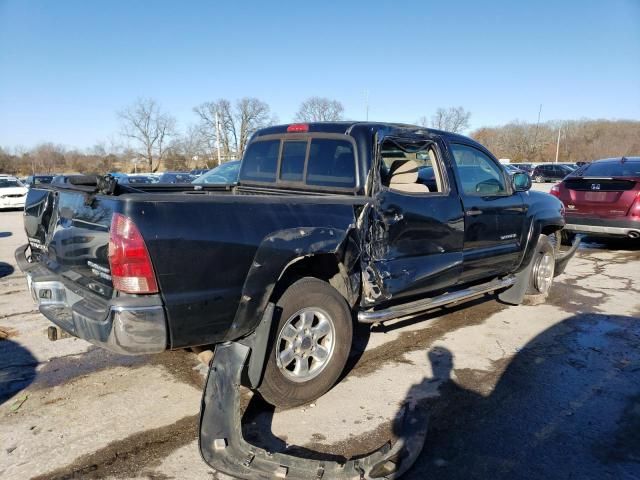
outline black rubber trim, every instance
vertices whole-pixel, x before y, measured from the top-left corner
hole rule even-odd
[[[314,460],[277,452],[272,453],[247,442],[242,435],[242,417],[239,389],[243,370],[250,351],[250,347],[234,342],[230,342],[216,347],[202,399],[200,417],[199,447],[203,460],[215,470],[240,479],[255,480],[270,478],[279,478],[287,480],[310,479],[397,479],[413,465],[422,450],[427,432],[427,414],[424,408],[417,406],[412,409],[405,407],[399,439],[393,446],[388,443],[371,454],[341,463],[331,460]]]

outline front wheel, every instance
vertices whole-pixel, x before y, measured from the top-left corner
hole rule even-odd
[[[538,175],[538,176],[535,177],[536,184],[537,183],[545,183],[545,181],[544,177]]]
[[[263,381],[258,390],[266,401],[278,407],[289,408],[313,401],[328,391],[336,381],[344,368],[351,348],[353,327],[349,308],[344,298],[332,287],[327,283],[318,279],[308,277],[295,282],[286,290],[277,302],[277,310],[279,321],[267,359]]]
[[[527,304],[532,305],[544,303],[553,283],[555,268],[555,249],[553,244],[547,235],[540,234],[532,260],[533,265],[525,298]]]

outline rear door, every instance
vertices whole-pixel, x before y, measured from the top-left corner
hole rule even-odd
[[[379,153],[376,165],[380,168],[382,186],[372,203],[365,241],[365,288],[364,303],[368,305],[424,294],[448,287],[458,282],[462,269],[463,225],[462,208],[452,173],[443,160],[441,139],[430,136],[413,135],[409,137],[386,137],[379,142]]]
[[[507,174],[500,166],[497,160],[484,151],[471,144],[458,142],[449,144],[457,174],[458,187],[463,204],[465,224],[464,241],[464,268],[461,277],[462,282],[492,277],[509,271],[514,267],[520,256],[521,247],[525,234],[525,206],[521,195],[513,191]]]

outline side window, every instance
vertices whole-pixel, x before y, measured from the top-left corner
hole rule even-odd
[[[501,168],[490,158],[485,154],[476,148],[460,144],[451,144],[451,148],[464,193],[468,195],[476,195],[481,196],[506,194],[507,190]]]
[[[418,144],[406,142],[397,138],[389,138],[383,142],[381,150],[382,161],[380,166],[382,183],[392,190],[408,193],[436,193],[443,192],[443,182],[433,143]]]
[[[352,143],[346,140],[316,138],[312,138],[309,153],[306,182],[307,185],[334,187],[349,188],[355,187],[356,181],[355,157]]]
[[[244,155],[239,179],[244,180],[275,183],[280,145],[280,140],[269,140],[267,141],[258,141],[251,143]]]

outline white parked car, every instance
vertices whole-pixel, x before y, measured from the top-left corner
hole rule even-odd
[[[0,176],[0,209],[20,208],[24,208],[26,197],[28,190],[16,177],[6,176]]]

